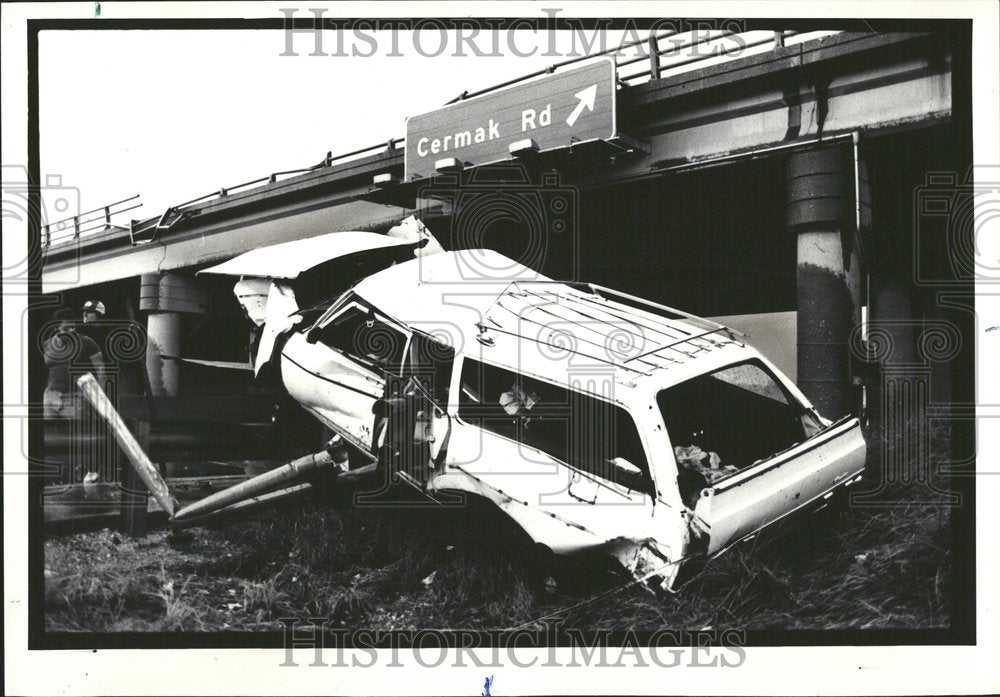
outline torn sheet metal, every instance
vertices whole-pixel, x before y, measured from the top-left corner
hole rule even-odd
[[[418,241],[396,238],[375,233],[356,231],[343,231],[267,246],[252,250],[218,265],[201,270],[198,274],[216,274],[283,279],[294,279],[303,273],[326,262],[371,251],[395,247],[418,246]]]
[[[298,323],[300,319],[296,314],[299,309],[294,292],[287,284],[271,281],[266,303],[266,315],[260,341],[254,361],[254,369],[255,375],[259,374],[263,366],[269,362],[272,357],[275,343],[278,337],[285,333]]]
[[[392,238],[407,242],[416,243],[423,245],[415,250],[415,256],[424,257],[444,252],[444,249],[424,223],[415,216],[410,216],[389,230],[386,234]]]
[[[271,285],[270,279],[257,277],[241,277],[234,286],[233,292],[248,318],[255,326],[260,327],[266,319],[267,300]]]
[[[674,582],[678,575],[682,564],[680,556],[673,552],[669,546],[665,546],[653,539],[637,540],[618,538],[606,544],[603,551],[616,559],[634,579],[642,584],[648,590],[675,590]]]

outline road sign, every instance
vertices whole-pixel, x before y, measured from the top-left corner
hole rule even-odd
[[[541,153],[583,142],[616,138],[616,72],[614,60],[608,56],[571,70],[562,71],[408,118],[406,130],[405,181],[436,175],[436,163],[452,158],[467,166],[482,165],[510,159],[510,145],[531,139]]]

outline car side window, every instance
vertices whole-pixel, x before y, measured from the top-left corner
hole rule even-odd
[[[626,410],[609,402],[588,395],[466,358],[462,370],[459,415],[466,421],[539,450],[573,467],[634,490],[652,494],[653,486],[645,453],[635,421]]]
[[[406,344],[406,336],[365,308],[359,305],[352,305],[322,327],[314,330],[314,338],[327,346],[363,363],[367,364],[383,372],[387,370],[398,372],[401,365]]]
[[[437,405],[446,409],[449,402],[449,393],[455,354],[454,349],[415,331],[412,337],[401,377],[412,377],[418,380]]]

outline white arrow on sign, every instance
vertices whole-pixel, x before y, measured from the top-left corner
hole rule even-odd
[[[567,124],[572,127],[580,116],[585,108],[592,112],[594,108],[597,89],[597,84],[594,84],[579,92],[574,95],[578,100],[580,100],[566,120]]]

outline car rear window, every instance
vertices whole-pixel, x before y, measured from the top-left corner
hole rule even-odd
[[[702,488],[803,441],[806,436],[804,410],[760,361],[748,361],[720,369],[688,380],[661,391],[657,394],[657,403],[664,420],[674,452],[682,494],[686,500],[697,495]]]

